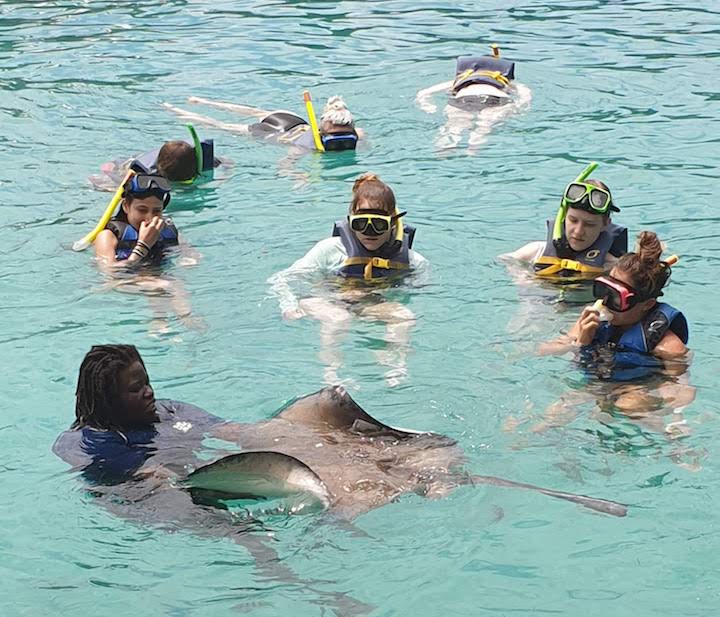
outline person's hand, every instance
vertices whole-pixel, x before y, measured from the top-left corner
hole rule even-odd
[[[299,319],[305,316],[306,314],[301,308],[297,307],[292,309],[287,309],[283,311],[282,315],[285,320],[292,321]]]
[[[592,307],[585,307],[578,321],[578,334],[576,339],[576,343],[581,346],[589,345],[593,340],[598,329],[601,323],[600,312]]]
[[[152,247],[157,241],[161,233],[165,226],[165,220],[161,217],[156,216],[151,219],[151,221],[146,223],[145,221],[141,222],[138,234],[138,240],[145,243],[148,247]]]

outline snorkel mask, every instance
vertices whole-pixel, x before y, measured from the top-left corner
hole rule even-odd
[[[379,211],[361,211],[355,214],[348,214],[348,224],[353,232],[361,233],[368,236],[380,236],[395,225],[395,233],[382,248],[382,250],[390,253],[396,252],[402,244],[404,239],[404,225],[398,220],[406,214],[406,212],[400,212],[396,206],[394,214],[390,216]]]
[[[161,200],[164,208],[169,204],[171,198],[169,181],[164,177],[159,175],[143,174],[135,174],[125,186],[123,193],[123,198],[132,197],[142,198],[150,196],[155,196]]]
[[[321,135],[320,138],[325,151],[355,150],[357,145],[358,137],[356,132],[353,130],[346,133],[337,133]]]
[[[620,212],[618,208],[614,205],[609,190],[584,182],[598,166],[598,162],[591,162],[565,189],[555,219],[552,238],[556,251],[560,257],[572,255],[572,251],[568,242],[563,235],[563,227],[569,207],[579,208],[594,214],[608,216],[610,211]]]

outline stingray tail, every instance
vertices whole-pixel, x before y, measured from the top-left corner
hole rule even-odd
[[[549,489],[525,483],[516,482],[497,477],[472,474],[468,476],[468,483],[473,484],[488,484],[508,488],[520,488],[534,491],[549,496],[569,501],[593,510],[618,517],[622,517],[626,516],[628,508],[624,505],[617,502]]]

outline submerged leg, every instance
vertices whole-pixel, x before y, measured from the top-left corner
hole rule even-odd
[[[273,112],[252,106],[251,106],[215,101],[199,97],[191,96],[187,99],[189,103],[207,105],[214,108],[232,111],[241,115],[259,118],[261,119]]]
[[[299,303],[300,309],[308,316],[319,321],[321,325],[321,331],[320,335],[321,349],[318,355],[321,361],[325,365],[324,376],[325,384],[334,385],[340,382],[337,372],[342,366],[342,353],[340,347],[342,341],[348,333],[351,321],[351,314],[345,309],[322,298],[313,297],[301,299]]]
[[[407,358],[410,348],[410,334],[416,322],[415,314],[408,308],[397,302],[386,302],[363,308],[360,314],[363,318],[381,321],[386,323],[385,341],[388,343],[387,348],[375,352],[378,363],[389,368],[385,374],[385,378],[389,386],[395,386],[401,383],[407,376]]]
[[[569,501],[593,510],[619,517],[624,517],[627,513],[627,506],[617,502],[549,489],[530,484],[517,482],[496,477],[471,474],[467,479],[469,484],[486,484],[508,488],[521,488],[541,493],[545,495]]]
[[[163,102],[162,106],[171,111],[183,119],[192,122],[202,125],[216,128],[242,134],[249,134],[249,127],[247,124],[227,123],[216,120],[212,118],[191,112]]]

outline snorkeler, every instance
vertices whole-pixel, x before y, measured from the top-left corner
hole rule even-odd
[[[148,268],[159,264],[167,254],[177,247],[185,254],[180,265],[195,265],[200,254],[191,250],[182,242],[178,231],[171,219],[164,216],[164,210],[171,198],[169,182],[163,176],[143,174],[134,174],[125,184],[119,209],[103,230],[99,232],[94,242],[95,253],[101,269],[115,277],[110,286],[121,291],[136,292],[146,292],[155,316],[150,329],[152,335],[170,331],[165,316],[170,309],[190,328],[202,327],[199,321],[191,317],[191,310],[187,293],[180,281],[163,276]],[[127,270],[142,270],[128,279]]]
[[[612,223],[609,213],[621,211],[614,203],[609,188],[599,180],[586,178],[597,167],[597,163],[591,163],[577,178],[566,187],[555,219],[547,222],[547,240],[532,242],[511,253],[500,255],[501,259],[514,260],[531,264],[537,276],[546,280],[567,281],[591,279],[609,270],[619,257],[627,252],[627,228]]]
[[[160,175],[172,182],[191,184],[205,174],[209,174],[224,162],[214,156],[214,140],[210,139],[200,140],[194,128],[188,124],[193,143],[181,140],[167,141],[160,147],[128,159],[118,159],[101,165],[102,174],[88,178],[95,188],[102,190],[113,190],[129,170],[142,174]]]
[[[120,208],[115,216],[98,235],[94,243],[96,256],[106,264],[136,264],[143,262],[158,261],[169,248],[179,244],[178,232],[171,219],[163,217],[163,211],[171,199],[169,182],[160,175],[138,174],[132,176],[125,186]]]
[[[637,252],[628,253],[619,259],[608,275],[600,276],[593,282],[593,295],[603,305],[586,307],[565,338],[557,340],[561,354],[569,346],[580,347],[587,360],[598,347],[610,347],[616,356],[616,364],[645,367],[662,365],[661,359],[675,359],[686,355],[689,334],[687,321],[681,312],[668,304],[657,301],[671,274],[670,261],[661,261],[662,245],[654,232],[644,231],[639,235]],[[627,378],[617,371],[612,371],[613,380],[633,378],[632,372]]]
[[[566,335],[540,346],[537,352],[542,355],[576,352],[578,362],[586,374],[608,384],[606,388],[590,387],[584,392],[571,391],[549,410],[550,424],[558,425],[557,418],[566,416],[575,407],[591,398],[597,398],[602,409],[616,410],[654,429],[672,433],[681,431],[685,422],[679,414],[695,398],[695,390],[687,380],[689,328],[686,318],[678,309],[657,300],[662,295],[671,273],[670,266],[677,258],[661,260],[662,246],[655,233],[644,230],[639,236],[637,252],[628,253],[619,259],[608,275],[601,275],[593,282],[593,294],[597,300],[593,306],[584,308],[578,319]],[[673,421],[666,425],[658,425],[663,415],[673,413]]]
[[[447,119],[445,126],[440,129],[436,143],[438,149],[455,148],[461,142],[464,130],[469,131],[468,151],[472,153],[477,147],[483,143],[493,127],[513,113],[527,108],[531,98],[530,90],[525,86],[515,81],[515,63],[501,58],[498,45],[492,45],[492,55],[474,56],[461,56],[457,58],[455,79],[432,86],[419,91],[416,96],[416,101],[420,108],[427,113],[435,113],[437,108],[430,98],[438,92],[446,92],[449,96],[444,112]]]
[[[398,211],[393,190],[374,174],[363,174],[353,184],[351,205],[347,219],[336,222],[332,237],[320,241],[304,256],[287,269],[273,275],[269,280],[273,294],[278,297],[283,317],[290,320],[308,316],[321,322],[321,358],[326,366],[325,381],[330,384],[338,382],[337,371],[342,364],[338,344],[348,331],[353,313],[364,319],[381,321],[387,324],[385,339],[389,344],[388,349],[377,351],[378,361],[391,369],[384,375],[390,385],[395,385],[405,378],[410,332],[415,322],[414,313],[400,303],[386,300],[389,288],[397,286],[398,277],[413,273],[413,285],[422,284],[429,274],[430,266],[424,257],[412,249],[415,229],[402,223],[401,218],[406,213]],[[313,274],[321,274],[325,280],[337,283],[322,297],[297,298],[289,286],[292,281]]]
[[[355,150],[358,142],[364,136],[361,129],[356,128],[354,118],[341,96],[331,96],[325,105],[315,132],[314,115],[308,95],[306,97],[309,119],[305,119],[288,111],[270,111],[250,106],[214,101],[197,97],[189,97],[187,101],[234,112],[245,116],[258,118],[259,122],[248,124],[226,123],[164,103],[163,106],[183,118],[197,123],[241,134],[248,134],[265,141],[271,141],[304,150],[321,150],[326,151]]]

